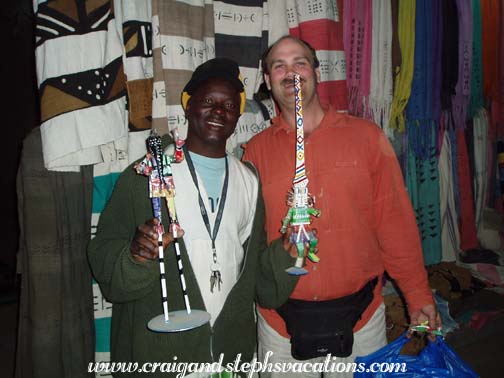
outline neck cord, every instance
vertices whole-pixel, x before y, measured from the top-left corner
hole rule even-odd
[[[225,176],[221,196],[219,200],[219,204],[217,214],[214,225],[213,232],[212,232],[207,211],[200,192],[195,168],[186,145],[183,146],[183,147],[188,167],[192,178],[198,192],[198,198],[201,215],[212,243],[212,260],[210,282],[210,290],[213,294],[213,290],[216,284],[219,290],[222,282],[220,266],[217,260],[217,256],[215,242],[221,222],[228,189],[229,173],[228,160],[226,155],[225,160]]]

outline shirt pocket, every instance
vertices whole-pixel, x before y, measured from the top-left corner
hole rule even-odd
[[[372,208],[372,181],[368,171],[360,167],[356,161],[337,161],[329,163],[324,169],[320,169],[311,181],[315,184],[314,188],[317,188],[317,192],[313,193],[316,197],[316,207],[320,208],[322,212],[322,217],[327,216],[330,220],[329,229],[352,229],[361,227],[370,220]]]

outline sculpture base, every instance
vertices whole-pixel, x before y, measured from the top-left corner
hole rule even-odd
[[[288,274],[292,275],[296,275],[296,276],[308,274],[308,270],[307,270],[303,268],[299,268],[294,266],[295,267],[291,267],[285,270]]]
[[[210,320],[210,315],[208,312],[200,310],[191,310],[190,314],[185,310],[181,310],[168,313],[169,317],[169,321],[165,321],[164,313],[153,318],[148,322],[147,327],[154,332],[180,332],[196,328],[206,323]]]

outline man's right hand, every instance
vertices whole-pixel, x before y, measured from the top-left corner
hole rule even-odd
[[[130,251],[134,259],[141,262],[149,260],[156,260],[159,254],[158,241],[159,233],[158,235],[159,222],[157,219],[153,218],[138,226],[130,247]],[[166,249],[167,247],[174,239],[172,233],[163,233],[163,249]],[[183,230],[177,230],[177,237],[183,237]]]

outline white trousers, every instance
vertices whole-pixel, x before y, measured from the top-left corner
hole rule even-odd
[[[357,356],[364,356],[376,351],[387,344],[386,334],[385,313],[385,306],[382,302],[371,318],[362,329],[354,333],[354,342],[351,356],[345,358],[335,357],[331,357],[331,364],[348,363],[352,363]],[[258,361],[264,361],[266,355],[270,350],[268,361],[275,365],[275,363],[313,363],[323,364],[327,357],[320,357],[304,361],[297,360],[292,357],[290,340],[284,337],[274,330],[259,313],[258,320]],[[353,377],[353,372],[327,372],[323,373],[317,372],[291,372],[260,372],[259,376],[262,378],[271,378],[292,376],[310,378],[319,378],[323,376],[325,378],[349,378]]]

